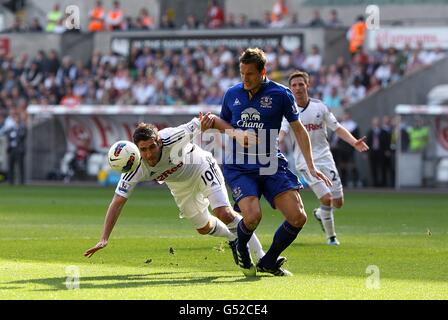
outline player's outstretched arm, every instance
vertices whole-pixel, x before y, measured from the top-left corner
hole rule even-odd
[[[325,182],[326,186],[331,186],[332,184],[330,180],[321,172],[315,168],[312,156],[311,144],[308,133],[302,123],[301,124],[300,120],[296,121],[290,122],[290,126],[294,132],[296,139],[310,171],[311,175]]]
[[[369,150],[369,146],[365,143],[366,137],[366,135],[359,139],[356,139],[348,130],[341,126],[335,130],[335,133],[342,139],[348,143],[352,146],[359,152],[364,152]]]
[[[103,248],[107,246],[108,240],[111,233],[125,203],[127,199],[124,197],[118,195],[114,195],[114,197],[111,202],[108,209],[105,219],[104,223],[103,232],[100,241],[93,247],[87,250],[84,254],[84,256],[90,258],[94,253]]]
[[[237,141],[241,145],[244,147],[249,147],[257,144],[257,137],[255,132],[247,130],[242,130],[233,128],[229,123],[222,119],[217,116],[210,113],[204,114],[200,113],[199,118],[201,122],[201,130],[204,131],[213,128],[225,133],[229,136]]]

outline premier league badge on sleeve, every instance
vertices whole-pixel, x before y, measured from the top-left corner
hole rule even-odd
[[[122,192],[127,193],[130,187],[130,184],[124,181],[123,180],[120,184],[119,190]]]

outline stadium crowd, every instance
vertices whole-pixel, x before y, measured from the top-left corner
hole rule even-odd
[[[97,1],[88,14],[89,23],[86,30],[81,30],[89,32],[152,30],[159,29],[206,29],[229,28],[253,28],[257,27],[266,28],[301,27],[339,27],[343,26],[336,9],[331,10],[327,19],[323,19],[319,10],[314,11],[312,17],[305,22],[300,22],[298,13],[290,10],[285,0],[277,0],[270,11],[265,11],[262,20],[249,20],[246,14],[237,14],[230,12],[227,15],[217,1],[209,0],[205,16],[201,18],[194,14],[189,14],[183,22],[176,22],[174,18],[176,14],[172,8],[168,8],[160,17],[158,22],[147,7],[142,7],[136,17],[127,14],[125,6],[122,6],[122,1],[114,1],[111,9],[105,9],[103,1]],[[25,18],[26,14],[20,13],[16,14],[14,22],[3,31],[5,32],[39,32],[62,33],[67,31],[64,25],[66,16],[60,4],[56,4],[46,15],[45,19],[37,17],[31,17]]]
[[[53,50],[47,52],[42,50],[34,57],[30,57],[26,52],[16,57],[9,55],[0,55],[0,109],[3,114],[15,106],[23,109],[28,104],[56,104],[69,105],[86,104],[163,105],[220,104],[225,89],[239,80],[238,65],[234,62],[239,50],[232,50],[224,46],[216,48],[199,47],[195,49],[185,48],[181,51],[144,49],[132,49],[129,58],[118,56],[111,51],[106,53],[95,52],[87,63],[75,60],[69,56],[59,57],[57,52]],[[310,96],[320,99],[337,114],[342,114],[343,109],[370,94],[399,80],[402,76],[434,62],[444,57],[445,53],[439,49],[432,51],[425,50],[420,46],[414,50],[408,47],[403,50],[377,48],[373,53],[369,54],[360,49],[349,61],[340,56],[334,64],[324,65],[318,46],[313,46],[311,52],[305,53],[299,49],[289,52],[281,47],[276,48],[270,47],[264,48],[268,58],[268,78],[285,84],[289,72],[297,69],[304,70],[311,74]]]
[[[26,122],[26,108],[30,104],[75,106],[80,104],[95,105],[191,105],[195,104],[220,105],[226,88],[240,81],[237,57],[244,48],[210,47],[184,48],[178,51],[169,49],[155,50],[148,48],[132,48],[128,58],[112,53],[95,51],[86,63],[69,56],[61,56],[54,50],[46,51],[40,50],[36,56],[0,54],[0,133],[14,121]],[[339,57],[334,64],[325,64],[319,48],[314,45],[308,53],[298,48],[290,52],[280,46],[263,48],[268,58],[268,77],[273,80],[285,84],[290,73],[295,70],[304,70],[310,74],[310,96],[322,100],[341,121],[347,121],[347,126],[356,128],[346,112],[349,107],[373,93],[392,84],[408,74],[414,72],[443,58],[447,54],[440,49],[425,50],[420,42],[415,49],[408,46],[401,50],[378,46],[374,52],[367,52],[355,41],[350,41],[351,58]],[[199,21],[191,14],[181,29],[257,27],[274,28],[291,26],[326,27],[338,27],[342,25],[336,10],[332,10],[328,21],[323,21],[318,10],[307,24],[299,24],[297,13],[290,13],[284,1],[278,0],[260,23],[248,22],[246,16],[242,15],[237,18],[230,12],[226,17],[215,1],[210,1],[204,21]],[[90,13],[89,31],[164,29],[176,28],[172,19],[173,14],[169,12],[162,15],[159,26],[155,26],[154,20],[146,8],[141,9],[138,18],[126,17],[119,1],[115,1],[113,10],[105,11],[100,0]],[[384,118],[382,124],[376,119],[372,125],[371,138],[373,158],[378,157],[379,167],[371,168],[372,176],[382,176],[380,180],[373,182],[377,187],[393,184],[392,160],[387,158],[395,144],[389,119]],[[47,24],[43,27],[37,18],[26,28],[22,27],[20,17],[7,32],[31,31],[52,32],[66,31],[63,25],[64,16],[58,4],[47,15]],[[338,166],[344,184],[357,185],[357,174],[351,158],[344,154],[344,144],[333,138],[331,142],[336,162],[341,160]],[[348,30],[356,31],[356,23]],[[364,25],[360,19],[357,26]],[[383,133],[378,127],[386,128]],[[382,174],[373,174],[379,170]]]

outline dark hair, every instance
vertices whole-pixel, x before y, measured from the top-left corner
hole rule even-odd
[[[134,131],[133,136],[134,143],[137,144],[141,141],[146,141],[152,139],[157,140],[158,138],[158,130],[153,124],[149,124],[142,122],[140,123],[139,123]]]
[[[242,54],[239,59],[239,62],[243,64],[255,64],[258,71],[261,72],[265,67],[267,60],[264,51],[258,48],[247,48]]]
[[[308,84],[309,86],[309,77],[308,73],[307,73],[303,71],[296,71],[289,75],[288,81],[289,85],[291,85],[291,81],[295,78],[303,78],[307,86]]]

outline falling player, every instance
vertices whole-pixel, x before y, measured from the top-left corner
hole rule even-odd
[[[321,101],[308,97],[309,75],[305,72],[296,71],[289,76],[289,85],[298,105],[300,112],[300,118],[310,137],[314,162],[317,169],[324,173],[332,182],[333,186],[329,187],[322,181],[317,179],[310,174],[303,154],[297,148],[297,143],[295,137],[291,134],[291,140],[293,143],[297,170],[302,174],[321,203],[320,207],[314,210],[314,215],[321,225],[326,234],[329,245],[340,245],[335,233],[333,208],[342,208],[344,201],[342,184],[332,156],[327,138],[327,127],[334,131],[339,137],[351,145],[359,152],[364,152],[369,149],[364,141],[366,138],[357,139],[337,121],[335,117]],[[291,133],[289,124],[284,118],[279,136],[280,143],[282,142],[286,134]]]
[[[138,182],[155,180],[160,183],[166,183],[170,190],[180,211],[180,217],[188,219],[200,234],[228,238],[235,262],[237,264],[236,239],[236,232],[237,226],[242,217],[231,208],[222,173],[212,154],[191,143],[193,137],[200,132],[200,121],[197,117],[189,122],[174,128],[165,128],[159,132],[156,127],[150,124],[140,123],[133,133],[133,140],[140,150],[142,161],[136,170],[123,174],[116,188],[115,193],[107,212],[101,238],[97,245],[87,250],[84,255],[89,258],[97,251],[106,246],[110,235],[124,205]],[[259,260],[264,254],[261,245],[255,235],[248,243]],[[234,131],[236,139],[244,145],[244,138],[240,132]],[[208,210],[209,204],[215,216],[211,215]]]

